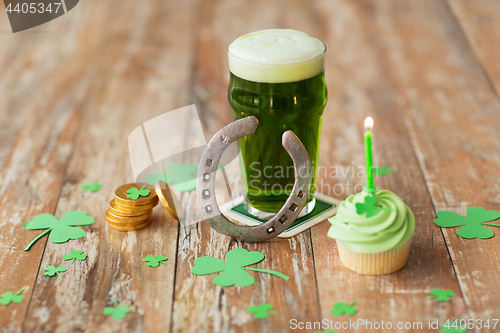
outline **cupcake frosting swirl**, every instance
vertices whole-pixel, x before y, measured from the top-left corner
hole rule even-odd
[[[380,190],[375,193],[377,200],[376,207],[381,207],[376,215],[369,217],[364,214],[357,214],[356,203],[364,203],[365,197],[371,195],[364,191],[354,195],[350,196],[340,204],[337,214],[329,220],[332,225],[329,230],[327,235],[332,238],[342,241],[345,246],[351,251],[361,253],[376,253],[394,250],[405,244],[411,237],[414,231],[415,225],[415,220],[411,211],[405,203],[395,194],[387,190]]]

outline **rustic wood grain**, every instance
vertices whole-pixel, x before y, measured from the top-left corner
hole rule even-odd
[[[309,231],[291,239],[276,239],[268,243],[252,244],[231,241],[229,237],[214,232],[205,221],[197,225],[181,228],[179,238],[179,250],[176,275],[176,283],[173,318],[173,332],[289,332],[289,319],[305,320],[307,318],[319,319],[317,295]],[[200,19],[200,37],[197,44],[198,54],[196,63],[195,94],[205,128],[210,136],[233,120],[227,100],[227,92],[229,73],[226,48],[235,38],[248,32],[268,28],[282,27],[282,9],[286,7],[284,2],[275,2],[271,7],[267,1],[238,2],[232,1],[204,2]],[[245,248],[251,251],[261,251],[266,257],[262,263],[252,266],[279,271],[289,276],[291,280],[285,281],[277,277],[255,272],[249,272],[257,280],[252,286],[220,288],[211,282],[215,274],[207,276],[196,276],[191,273],[194,259],[201,256],[212,256],[225,260],[226,251],[238,247]],[[269,302],[280,315],[271,315],[269,319],[255,319],[245,311],[251,305],[258,305]],[[226,170],[233,195],[235,198],[242,193],[237,159]],[[246,13],[243,15],[234,15],[234,13]]]
[[[0,293],[11,291],[15,292],[24,287],[23,302],[0,308],[0,326],[7,332],[20,332],[31,297],[47,237],[40,238],[26,253],[23,248],[44,230],[29,231],[23,230],[23,223],[39,213],[53,213],[58,200],[68,159],[72,156],[75,138],[79,133],[85,96],[88,92],[91,76],[95,71],[99,62],[98,50],[104,40],[102,35],[80,31],[65,17],[41,27],[32,29],[29,33],[14,35],[10,32],[1,34],[0,63],[1,78],[0,105],[1,114],[0,121],[0,172],[2,219],[0,223],[1,232],[0,251]],[[69,38],[84,38],[87,47],[83,50],[65,41]],[[5,12],[1,11],[1,28],[10,30]],[[61,25],[67,27],[64,33],[56,33]],[[52,34],[44,31],[57,31]]]
[[[183,1],[84,1],[58,20],[12,35],[6,13],[0,10],[0,201],[2,209],[0,240],[0,293],[25,289],[23,302],[0,307],[0,331],[18,332],[289,332],[291,319],[304,322],[367,320],[373,322],[422,322],[422,329],[391,329],[395,332],[428,332],[428,321],[462,317],[484,320],[498,317],[500,308],[499,236],[486,240],[464,240],[456,235],[457,228],[440,230],[434,223],[435,211],[445,209],[464,214],[467,207],[476,206],[499,210],[500,142],[498,132],[500,118],[498,50],[500,12],[496,1],[369,0]],[[362,120],[369,115],[375,118],[374,153],[376,165],[387,163],[395,173],[375,180],[378,187],[394,191],[410,206],[416,217],[417,227],[408,264],[400,272],[382,277],[361,276],[346,269],[339,261],[335,241],[327,237],[328,221],[291,239],[276,239],[259,245],[237,242],[212,230],[206,222],[194,223],[200,219],[194,191],[179,194],[187,215],[181,226],[159,206],[155,209],[153,225],[137,232],[120,232],[108,228],[103,215],[116,187],[133,181],[127,146],[128,134],[142,123],[165,112],[196,102],[207,139],[233,119],[227,100],[228,71],[226,49],[235,38],[248,32],[268,28],[291,28],[303,31],[327,43],[326,71],[329,99],[324,115],[320,154],[319,191],[340,198],[358,192],[364,182],[356,167],[364,165]],[[215,274],[197,277],[191,273],[194,259],[206,255],[225,260],[225,253],[237,247],[264,252],[266,259],[253,267],[275,270],[290,276],[288,281],[262,273],[248,271],[257,280],[253,286],[220,288],[211,282]],[[26,253],[22,248],[43,231],[25,231],[21,225],[38,213],[55,213],[57,218],[76,208],[96,217],[95,225],[83,227],[87,232],[85,238],[55,245],[43,237]],[[217,196],[219,204],[242,194],[237,158],[224,170],[231,192],[229,196],[222,173],[217,174]],[[358,314],[334,318],[329,311],[337,301],[357,301]],[[432,288],[450,288],[458,294],[448,304],[424,299]],[[261,303],[271,303],[280,314],[257,320],[245,310]],[[132,309],[125,319],[113,320],[102,312],[116,300]],[[141,261],[146,255],[166,255],[168,266],[148,267]],[[63,280],[42,275],[47,265],[68,267]],[[83,250],[89,257],[72,265],[61,258],[71,250]],[[80,191],[83,182],[103,182],[100,192]],[[184,138],[175,137],[166,144],[181,145],[201,133],[187,132]],[[341,328],[337,332],[389,331]],[[191,119],[178,119],[185,127],[193,124]],[[181,159],[187,163],[198,151]]]
[[[384,6],[377,2],[372,2],[373,19],[370,23],[381,37],[378,41],[385,58],[391,63],[388,73],[393,77],[401,94],[401,109],[405,115],[407,128],[436,210],[452,210],[463,215],[467,207],[478,206],[499,211],[498,191],[500,174],[498,128],[500,120],[500,101],[484,69],[471,48],[468,40],[446,2],[440,1],[401,1],[391,6]],[[500,305],[500,290],[497,283],[500,277],[497,254],[500,248],[500,238],[467,240],[456,236],[456,228],[442,229],[460,286],[472,318],[484,321],[498,317]],[[492,328],[477,330],[483,332],[495,332]]]
[[[434,214],[431,202],[405,127],[404,120],[399,109],[399,94],[386,74],[388,63],[381,57],[374,41],[379,37],[373,30],[371,23],[373,13],[363,3],[350,1],[327,2],[322,0],[312,7],[310,15],[321,21],[318,25],[327,27],[327,32],[318,37],[328,45],[326,60],[326,75],[329,94],[329,102],[324,114],[320,155],[321,165],[327,168],[321,174],[318,187],[326,194],[344,198],[348,195],[359,192],[364,183],[364,173],[358,174],[358,167],[364,165],[363,124],[364,117],[371,116],[375,119],[374,136],[374,158],[377,165],[389,164],[394,174],[376,179],[377,187],[394,191],[411,207],[416,219],[416,230],[409,259],[407,265],[397,273],[384,276],[365,276],[350,271],[343,266],[338,256],[335,241],[326,236],[330,224],[326,222],[311,230],[314,253],[314,258],[322,318],[332,322],[333,328],[343,332],[384,332],[389,330],[366,326],[357,327],[345,326],[351,320],[363,320],[373,323],[390,322],[395,332],[410,332],[429,331],[429,320],[468,317],[463,300],[457,296],[451,303],[443,304],[425,299],[430,289],[439,288],[451,289],[460,294],[460,289],[451,267],[443,237],[433,222]],[[330,314],[333,303],[342,301],[349,303],[355,301],[359,312],[353,317],[344,316],[337,318]],[[397,329],[398,322],[412,326]],[[340,170],[335,178],[331,178],[331,171]],[[412,325],[422,323],[420,327]]]
[[[491,0],[463,1],[460,0],[456,1],[448,1],[450,7],[457,18],[469,42],[472,45],[474,53],[470,56],[477,56],[492,83],[495,88],[497,95],[500,95],[500,63],[498,59],[500,40],[500,7],[497,1]]]
[[[83,239],[62,244],[47,244],[40,268],[50,265],[62,265],[68,268],[62,281],[39,274],[23,329],[28,332],[72,332],[77,331],[98,332],[164,332],[169,330],[172,306],[178,223],[169,216],[161,205],[155,209],[153,225],[137,232],[121,232],[108,228],[103,216],[116,187],[133,180],[128,154],[127,137],[133,129],[151,118],[187,104],[191,73],[191,62],[194,33],[192,13],[196,7],[196,1],[184,1],[176,11],[172,11],[172,2],[155,1],[136,6],[136,2],[116,1],[105,5],[114,8],[114,20],[104,19],[101,25],[90,19],[81,28],[92,34],[105,33],[108,44],[101,51],[103,55],[99,72],[94,77],[94,88],[83,108],[80,133],[74,147],[56,212],[58,217],[71,210],[81,209],[96,218],[95,224],[85,228],[89,231]],[[103,314],[104,307],[112,306],[115,298],[119,305],[128,305],[132,310],[125,319],[115,320]],[[89,255],[86,260],[72,265],[62,261],[62,255],[74,249],[83,251]],[[148,267],[142,260],[146,255],[160,255],[168,256],[168,266],[162,265],[157,268]],[[80,192],[81,183],[99,181],[104,185],[98,193]],[[96,4],[87,2],[80,5],[82,13],[97,10]],[[102,13],[109,18],[112,12]]]

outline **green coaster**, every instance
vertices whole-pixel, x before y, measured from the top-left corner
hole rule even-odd
[[[340,200],[321,194],[316,193],[314,196],[316,200],[315,206],[312,212],[295,220],[285,231],[281,233],[278,237],[282,238],[286,238],[294,236],[303,231],[308,229],[317,224],[331,217],[336,214]],[[221,211],[227,218],[232,219],[247,225],[253,226],[265,223],[267,220],[257,218],[247,212],[244,206],[244,197],[240,196],[232,202],[228,202],[220,206]]]

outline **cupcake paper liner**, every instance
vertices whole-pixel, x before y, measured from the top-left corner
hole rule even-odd
[[[339,254],[342,263],[349,269],[358,273],[369,275],[381,275],[395,272],[403,267],[407,261],[412,240],[411,238],[402,246],[395,250],[376,253],[357,253],[350,250],[339,240],[336,240]]]

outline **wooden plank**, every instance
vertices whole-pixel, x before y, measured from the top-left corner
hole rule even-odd
[[[500,142],[498,132],[500,121],[500,101],[485,72],[478,61],[459,24],[445,1],[400,1],[389,6],[384,6],[373,1],[370,8],[374,13],[369,23],[377,32],[377,42],[391,66],[387,68],[387,73],[393,77],[401,94],[401,108],[407,117],[406,125],[436,210],[452,210],[464,216],[466,207],[478,206],[499,211],[498,195],[500,168]],[[468,240],[456,236],[456,228],[442,230],[451,256],[464,298],[473,318],[484,321],[498,317],[500,305],[500,291],[497,282],[500,278],[497,262],[500,245],[500,236],[487,240],[474,239]],[[492,327],[477,331],[490,332],[497,331]]]
[[[83,109],[82,128],[74,148],[56,213],[57,218],[74,209],[82,210],[96,218],[95,224],[86,228],[87,234],[84,238],[62,244],[48,243],[41,264],[41,269],[49,265],[62,265],[68,268],[62,281],[39,274],[36,283],[34,293],[23,328],[27,332],[85,331],[90,332],[164,332],[169,330],[172,306],[178,223],[169,216],[161,206],[155,209],[153,225],[137,232],[119,232],[107,227],[104,215],[116,187],[133,180],[128,153],[127,138],[132,130],[153,117],[186,105],[191,79],[194,33],[194,17],[197,1],[175,2],[176,10],[172,10],[174,2],[152,1],[137,6],[137,1],[107,1],[102,3],[81,3],[74,12],[92,13],[105,4],[115,11],[104,13],[107,17],[100,25],[91,20],[82,22],[80,28],[91,34],[104,34],[108,44],[107,48],[101,50],[103,56],[98,75],[94,76],[94,89]],[[132,310],[126,318],[118,321],[103,315],[104,307],[112,306],[115,299],[122,305],[128,305]],[[89,255],[86,260],[71,265],[62,261],[62,256],[72,250],[82,250]],[[168,266],[161,265],[157,268],[148,267],[141,261],[146,255],[160,255],[168,256]],[[80,192],[81,183],[99,181],[104,185],[97,193]]]
[[[232,241],[229,237],[219,234],[211,229],[205,221],[196,225],[181,228],[179,239],[179,250],[176,274],[176,284],[172,327],[174,332],[289,332],[289,319],[305,320],[307,318],[319,319],[317,295],[314,272],[311,243],[309,231],[290,239],[275,239],[269,243],[250,244]],[[253,31],[268,28],[283,27],[283,10],[287,4],[280,2],[269,6],[268,1],[237,2],[231,1],[204,2],[199,29],[200,33],[197,46],[198,54],[196,63],[195,94],[208,137],[233,120],[227,100],[228,73],[226,48],[238,36]],[[261,273],[249,272],[257,280],[252,286],[220,288],[212,283],[213,276],[196,276],[191,273],[193,260],[201,256],[212,256],[224,260],[228,250],[239,247],[264,253],[267,258],[254,267],[276,270],[291,277],[288,281]],[[255,319],[245,311],[251,305],[258,305],[269,302],[280,315],[271,315],[269,319]],[[234,198],[242,193],[237,159],[226,170]],[[197,201],[186,198],[187,202],[193,204]],[[196,209],[191,206],[187,210]]]
[[[100,55],[98,51],[105,41],[101,34],[92,34],[86,30],[80,30],[60,18],[58,22],[51,22],[43,27],[32,28],[29,32],[16,34],[9,32],[0,34],[0,70],[2,74],[0,81],[0,107],[2,114],[0,121],[0,200],[2,208],[0,251],[0,293],[11,291],[15,292],[24,287],[23,302],[0,308],[0,327],[9,332],[20,331],[29,304],[45,245],[46,237],[35,243],[27,253],[23,251],[26,245],[43,231],[25,231],[22,224],[38,213],[53,213],[60,193],[67,162],[71,156],[75,138],[78,134],[83,113],[82,106],[89,91],[91,74],[96,70]],[[65,43],[67,39],[75,40],[80,38],[86,40],[85,49],[75,49],[72,44]],[[0,27],[9,29],[6,13],[2,11]],[[106,13],[107,6],[101,6],[102,14],[92,17],[97,23]],[[64,33],[43,33],[63,26]]]
[[[457,18],[469,42],[474,47],[474,52],[473,56],[477,56],[492,83],[495,88],[497,95],[500,95],[500,64],[498,59],[500,40],[500,8],[497,1],[493,0],[487,0],[467,1],[459,0],[457,1],[448,1],[450,7]]]
[[[366,276],[352,272],[343,266],[339,259],[335,241],[326,236],[330,224],[326,222],[311,230],[314,253],[314,258],[322,318],[332,322],[332,328],[344,332],[374,331],[415,332],[429,331],[429,320],[442,322],[448,318],[467,317],[467,311],[458,286],[441,232],[434,224],[434,211],[410,139],[405,127],[406,118],[400,110],[402,97],[387,73],[392,64],[384,59],[380,52],[381,36],[374,28],[374,21],[390,22],[397,14],[393,8],[396,2],[384,2],[389,13],[381,18],[373,13],[374,2],[336,1],[319,1],[312,9],[321,24],[329,29],[320,37],[327,44],[326,72],[329,100],[324,114],[320,158],[327,171],[323,173],[318,187],[328,194],[343,197],[358,192],[365,182],[357,166],[364,166],[363,123],[364,117],[371,116],[375,119],[374,136],[374,159],[376,165],[388,164],[395,173],[375,180],[379,188],[391,190],[401,197],[411,208],[416,218],[416,229],[408,262],[404,268],[396,273],[383,276]],[[355,301],[358,311],[354,317],[345,316],[337,318],[329,314],[333,304],[342,301],[349,303]],[[450,303],[440,303],[425,299],[429,291],[435,288],[453,289],[457,294]],[[346,326],[350,320],[370,321],[374,326]],[[414,8],[408,15],[416,15],[423,20]],[[383,328],[375,329],[382,321],[387,325]],[[325,176],[337,171],[337,177]],[[386,328],[389,322],[393,329]]]

